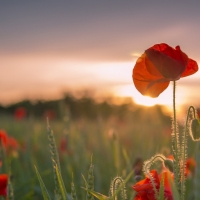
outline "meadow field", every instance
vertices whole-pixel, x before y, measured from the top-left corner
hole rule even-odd
[[[11,146],[8,150],[4,147],[5,151],[1,156],[3,161],[1,167],[1,173],[6,173],[10,175],[10,179],[13,190],[13,195],[14,199],[26,200],[31,199],[36,200],[43,199],[42,192],[35,169],[36,167],[43,181],[50,196],[54,199],[55,186],[51,156],[47,128],[47,117],[49,117],[49,123],[54,135],[58,153],[62,177],[69,199],[71,199],[71,184],[73,181],[76,191],[77,199],[87,199],[84,178],[87,179],[90,167],[94,166],[93,170],[94,180],[94,191],[108,196],[111,182],[117,176],[121,177],[125,180],[130,172],[134,172],[129,179],[126,184],[127,199],[132,200],[135,194],[132,187],[137,181],[138,176],[144,177],[142,170],[143,161],[150,158],[157,153],[161,153],[167,157],[171,154],[171,117],[163,114],[161,106],[147,107],[139,106],[135,104],[110,105],[105,102],[99,104],[89,98],[87,98],[74,102],[74,107],[70,104],[66,104],[66,101],[55,101],[53,105],[58,106],[60,110],[54,110],[55,115],[49,114],[37,115],[37,110],[35,106],[35,114],[30,114],[31,107],[26,108],[26,117],[16,117],[14,111],[23,104],[23,102],[7,109],[9,112],[5,112],[0,117],[0,129],[5,131],[9,137],[16,139],[17,145]],[[187,196],[194,195],[190,191],[193,181],[193,174],[188,178],[187,191]],[[190,137],[188,151],[189,157],[195,157],[195,145],[190,145]],[[153,168],[161,170],[162,164],[156,164]],[[51,105],[48,101],[42,108],[45,113],[45,105]],[[77,110],[73,109],[77,106]],[[90,109],[86,106],[90,106]]]

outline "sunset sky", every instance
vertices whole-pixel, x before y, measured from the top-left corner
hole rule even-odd
[[[31,99],[58,99],[67,91],[93,90],[97,96],[111,94],[118,96],[130,96],[138,103],[148,105],[152,105],[156,103],[168,105],[172,104],[172,93],[171,86],[161,94],[158,99],[149,99],[139,94],[132,82],[132,70],[136,60],[146,49],[157,43],[166,43],[174,47],[179,44],[181,49],[191,58],[200,63],[200,11],[200,1],[162,1],[158,0],[146,1],[125,1],[87,0],[81,1],[76,0],[56,1],[23,0],[19,1],[0,1],[0,104],[6,105],[26,98]],[[184,78],[178,81],[177,85],[177,102],[179,105],[192,104],[196,106],[200,106],[199,100],[200,96],[200,71],[193,76]]]

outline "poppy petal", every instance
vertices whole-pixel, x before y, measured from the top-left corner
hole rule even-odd
[[[7,189],[8,179],[8,175],[6,174],[1,174],[0,177],[0,197],[1,195],[6,196],[7,194]]]
[[[156,97],[165,90],[168,86],[170,81],[174,81],[178,80],[183,77],[191,75],[198,71],[198,67],[197,62],[189,58],[185,53],[181,51],[180,46],[173,48],[168,45],[164,43],[160,43],[162,44],[157,44],[153,46],[146,50],[144,54],[138,59],[134,67],[132,76],[136,89],[143,95],[152,97]]]
[[[181,77],[185,77],[193,74],[197,72],[198,70],[198,66],[197,62],[189,58],[188,60],[188,64],[187,64],[186,68]]]
[[[164,77],[170,81],[180,79],[181,75],[185,70],[188,62],[188,58],[186,54],[185,54],[179,49],[176,50],[170,47],[171,48],[166,48],[164,52],[155,50],[152,48],[146,50],[145,52],[150,61],[152,62],[155,67],[162,75]],[[148,65],[147,64],[147,69],[150,70],[148,67],[150,66]],[[167,51],[167,55],[166,53]]]
[[[183,64],[187,63],[188,61],[188,57],[185,53],[181,51],[180,46],[176,46],[176,48],[175,49],[168,45],[164,43],[160,43],[162,44],[157,44],[149,48],[150,49],[160,52],[173,59]]]
[[[146,63],[149,63],[148,59],[146,55],[147,54],[142,54],[142,55],[137,61],[134,68],[133,69],[133,73],[132,78],[133,76],[133,81],[137,90],[143,95],[154,97],[157,97],[161,93],[168,87],[169,83],[169,81],[161,76],[161,74],[159,77],[159,72],[153,69],[153,66],[150,67],[150,71],[154,71],[151,73],[150,74],[149,70],[147,70]]]

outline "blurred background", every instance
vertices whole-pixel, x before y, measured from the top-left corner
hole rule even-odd
[[[170,107],[172,106],[171,87],[161,94],[159,98],[153,99],[147,97],[143,97],[134,87],[132,80],[132,70],[136,60],[146,49],[157,43],[166,43],[173,47],[180,45],[181,49],[191,58],[199,62],[200,41],[198,39],[199,28],[198,24],[200,17],[199,9],[200,3],[183,1],[181,2],[161,2],[155,0],[151,2],[139,2],[134,0],[130,2],[100,1],[95,1],[87,0],[83,2],[79,1],[53,2],[41,2],[37,1],[1,2],[0,6],[1,30],[0,39],[0,67],[1,71],[0,76],[0,103],[5,106],[27,99],[32,101],[43,100],[53,100],[63,98],[66,92],[70,92],[76,96],[80,96],[81,91],[88,90],[97,101],[103,97],[131,97],[135,103],[150,106],[157,104],[161,104]],[[200,73],[198,71],[195,75],[179,80],[177,85],[177,106],[181,106],[190,104],[197,105],[198,101],[197,95]]]
[[[95,190],[107,194],[111,179],[117,175],[127,176],[130,171],[137,168],[138,174],[142,174],[141,167],[144,160],[149,158],[159,152],[167,156],[171,154],[172,89],[171,84],[159,97],[154,99],[142,96],[135,88],[132,79],[132,70],[138,57],[148,48],[158,43],[166,43],[173,47],[180,45],[181,49],[191,58],[200,63],[200,42],[199,38],[200,2],[194,1],[186,1],[176,2],[155,0],[151,1],[94,1],[90,0],[78,1],[32,1],[23,0],[19,1],[0,1],[0,134],[3,129],[10,136],[15,138],[18,145],[8,154],[12,159],[13,185],[16,199],[41,199],[41,192],[34,168],[35,164],[48,188],[53,195],[53,177],[51,173],[51,161],[48,146],[48,138],[46,134],[46,120],[47,116],[54,132],[59,154],[64,181],[68,191],[70,191],[70,182],[74,173],[74,181],[77,186],[79,199],[83,199],[84,191],[80,190],[80,186],[85,186],[80,173],[86,174],[93,154],[93,162],[95,166]],[[194,75],[182,79],[177,82],[176,104],[181,128],[189,105],[200,107],[199,99],[200,71]],[[136,181],[133,177],[128,186],[128,193],[132,200],[134,195],[131,186]],[[189,155],[193,156],[195,147],[189,145]]]

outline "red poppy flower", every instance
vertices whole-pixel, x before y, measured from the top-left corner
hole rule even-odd
[[[59,148],[60,152],[64,153],[67,152],[68,149],[67,140],[66,136],[63,136],[60,141],[60,143]]]
[[[27,110],[26,109],[22,107],[18,107],[18,109],[17,107],[14,113],[14,118],[18,120],[21,120],[25,118],[27,114]]]
[[[189,58],[185,53],[181,51],[180,47],[178,45],[175,49],[164,43],[160,43],[162,44],[157,44],[150,48],[146,50],[144,54],[139,57],[133,69],[133,73],[132,75],[135,86],[140,93],[147,96],[156,97],[166,89],[171,81],[176,81],[183,77],[191,75],[198,71],[198,67],[197,62]]]
[[[7,196],[7,190],[8,178],[7,174],[0,174],[0,196]]]
[[[200,119],[200,108],[198,108],[196,109],[198,118]]]
[[[133,186],[133,188],[137,193],[134,199],[135,200],[156,200],[156,196],[154,191],[153,188],[152,184],[149,178],[147,176],[145,179],[140,181]],[[153,170],[150,172],[155,182],[156,187],[157,191],[159,191],[160,185],[160,181],[162,176],[164,176],[164,195],[165,199],[169,200],[173,200],[172,194],[169,182],[168,176],[169,172],[166,171],[162,173],[161,174],[159,177],[156,170]]]
[[[188,176],[194,175],[195,170],[196,166],[196,160],[195,162],[194,158],[191,157],[187,158],[185,163],[186,163],[185,173],[184,171],[185,175],[185,177],[190,177]],[[172,160],[174,160],[174,159],[173,155],[169,155],[168,158]]]
[[[0,139],[2,143],[2,145],[6,146],[8,142],[8,137],[6,131],[2,130],[0,130]]]
[[[17,149],[19,146],[19,145],[16,139],[12,137],[9,137],[8,139],[8,143],[9,147],[13,149]]]
[[[54,110],[48,109],[50,110],[46,110],[43,115],[45,119],[48,118],[50,120],[52,120],[56,118],[56,114]]]
[[[185,173],[186,177],[191,176],[189,175],[194,175],[195,170],[196,166],[196,161],[192,158],[188,158],[186,161],[186,168]]]

